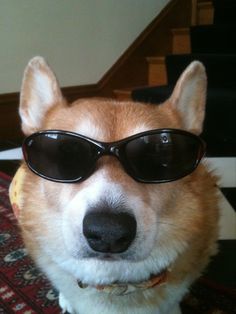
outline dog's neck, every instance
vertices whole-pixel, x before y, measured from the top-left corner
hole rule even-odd
[[[136,283],[116,283],[105,285],[91,285],[85,284],[80,281],[78,281],[78,283],[79,287],[83,289],[90,288],[94,288],[101,292],[103,292],[114,295],[124,295],[132,293],[138,291],[149,289],[163,284],[166,283],[169,272],[168,270],[165,270],[160,273],[156,275],[151,276],[148,280],[142,282]]]

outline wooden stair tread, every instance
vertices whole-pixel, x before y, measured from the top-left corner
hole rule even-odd
[[[213,3],[210,1],[204,1],[202,2],[198,2],[197,5],[198,8],[213,8]]]
[[[190,33],[190,28],[174,28],[172,29],[171,30],[172,34],[175,35],[189,35]]]
[[[165,63],[165,56],[150,56],[145,59],[149,62],[148,63],[162,64]]]

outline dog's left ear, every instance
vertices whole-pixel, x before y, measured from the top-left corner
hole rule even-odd
[[[28,64],[25,70],[22,85],[20,96],[20,106],[19,111],[22,122],[22,129],[25,134],[28,135],[39,130],[42,126],[43,120],[47,113],[53,106],[61,104],[64,102],[62,94],[58,83],[56,78],[54,74],[46,62],[42,57],[34,57]]]
[[[169,100],[171,106],[178,110],[182,120],[183,126],[186,130],[190,131],[196,134],[200,134],[202,132],[203,122],[205,114],[206,93],[207,85],[207,80],[205,68],[202,63],[198,61],[194,61],[187,67],[178,80],[175,87],[173,92]]]

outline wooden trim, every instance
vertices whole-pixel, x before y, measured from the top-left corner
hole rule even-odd
[[[97,95],[99,92],[99,88],[98,84],[87,84],[89,85],[74,86],[68,87],[64,87],[62,88],[62,92],[64,96],[67,100],[71,102],[79,98],[88,97],[92,97],[97,96]]]
[[[115,93],[116,99],[117,99],[121,101],[127,100],[131,100],[131,96],[132,90],[130,87],[130,89],[114,90],[114,95]]]
[[[192,8],[191,13],[192,11],[191,16],[191,25],[195,26],[197,23],[197,3],[198,1],[196,0],[192,0]]]
[[[96,96],[107,97],[114,97],[113,90],[127,88],[131,86],[143,86],[148,84],[148,65],[145,57],[152,55],[157,56],[165,55],[171,53],[172,46],[171,41],[172,37],[170,29],[181,27],[188,27],[191,22],[191,1],[187,0],[171,0],[156,18],[150,24],[106,73],[97,84],[93,84],[82,86],[63,87],[62,91],[65,97],[70,101],[83,97],[92,97]],[[5,139],[13,139],[21,137],[18,113],[19,93],[11,93],[0,95],[0,140]]]
[[[209,25],[213,23],[214,17],[214,7],[212,2],[208,1],[206,2],[198,3],[197,16],[197,24],[200,25]]]
[[[151,86],[157,86],[166,85],[167,83],[167,73],[166,68],[165,57],[161,56],[159,57],[148,57],[147,59],[149,67],[148,76],[148,84]]]
[[[163,56],[159,56],[155,57],[147,57],[147,59],[148,63],[157,64],[161,64],[161,65],[165,64],[165,57]]]
[[[172,53],[175,54],[186,54],[191,52],[191,47],[190,32],[190,28],[180,28],[176,29],[172,29],[172,34],[173,38],[172,43]]]

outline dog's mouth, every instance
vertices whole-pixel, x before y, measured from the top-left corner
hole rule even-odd
[[[78,281],[78,285],[81,289],[92,288],[93,288],[101,292],[104,292],[109,294],[118,295],[124,295],[129,294],[136,291],[144,290],[156,287],[166,283],[168,278],[169,272],[171,272],[167,269],[164,269],[163,271],[155,275],[151,275],[147,280],[139,282],[130,282],[132,283],[127,282],[121,283],[123,282],[115,282],[110,284],[102,285],[92,285],[86,284],[81,281]]]

